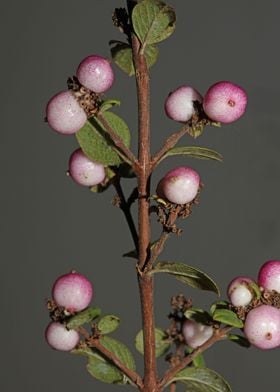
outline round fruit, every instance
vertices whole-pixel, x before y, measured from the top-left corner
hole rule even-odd
[[[159,197],[166,199],[172,203],[179,204],[185,204],[191,202],[196,196],[198,192],[200,183],[200,178],[197,172],[191,168],[182,166],[171,170],[161,179],[157,187],[156,191]]]
[[[280,293],[280,261],[278,260],[271,260],[264,263],[259,272],[258,279],[258,281],[259,285],[266,289],[270,290],[274,290]]]
[[[280,344],[280,310],[272,306],[268,305],[261,305],[256,308],[252,309],[248,314],[245,321],[244,329],[244,333],[247,338],[251,344],[261,349],[270,349],[278,347]]]
[[[176,121],[182,122],[186,122],[191,119],[191,118],[195,112],[194,101],[202,102],[203,98],[194,88],[187,86],[181,86],[174,91],[170,93],[165,102],[165,111],[168,117]]]
[[[46,341],[53,349],[61,351],[70,351],[75,348],[79,341],[79,335],[77,331],[73,330],[68,330],[64,325],[57,322],[51,322],[48,326],[45,332]]]
[[[51,98],[47,105],[46,112],[46,116],[48,123],[52,129],[62,134],[68,135],[73,134],[83,127],[87,120],[87,115],[77,101],[71,91],[65,91],[57,94]]]
[[[88,306],[92,299],[93,293],[92,285],[84,276],[76,272],[72,272],[67,274],[60,276],[55,282],[52,289],[52,295],[57,305],[63,307],[70,312],[76,312],[80,311],[84,309]]]
[[[69,163],[69,174],[74,181],[80,185],[87,186],[87,187],[96,185],[100,183],[104,180],[106,175],[105,170],[103,165],[97,162],[92,161],[85,155],[81,149],[77,149],[77,150],[73,152],[70,158]]]
[[[112,86],[114,79],[114,74],[111,66],[109,61],[101,56],[95,55],[90,55],[83,60],[79,65],[77,71],[77,77],[79,81],[82,85],[96,93],[102,93],[108,90]]]
[[[222,81],[215,84],[209,88],[204,98],[203,103],[203,107],[206,114],[211,120],[223,123],[230,123],[235,121],[241,117],[244,113],[246,109],[247,103],[247,95],[245,91],[239,86],[230,82],[226,81]]]
[[[195,349],[203,344],[209,339],[212,337],[213,333],[213,329],[211,326],[207,326],[197,322],[193,320],[186,320],[183,324],[182,331],[183,335],[188,346],[194,349]]]
[[[229,298],[232,304],[237,307],[242,307],[246,306],[251,302],[253,298],[253,294],[251,288],[250,290],[249,284],[255,282],[250,278],[249,278],[241,276],[232,280],[228,287],[227,292]]]

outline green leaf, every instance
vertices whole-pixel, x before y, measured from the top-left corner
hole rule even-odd
[[[119,42],[111,48],[111,54],[114,62],[119,68],[130,76],[135,75],[135,70],[133,62],[132,51],[131,46],[125,43]],[[147,45],[144,52],[148,67],[150,68],[157,60],[159,52],[158,48],[152,45]]]
[[[228,309],[229,303],[227,301],[223,301],[223,300],[221,301],[217,301],[212,304],[210,308],[210,312],[212,316],[213,315],[217,308],[218,309]]]
[[[102,334],[108,334],[116,330],[118,327],[120,323],[120,319],[117,317],[113,315],[106,315],[100,319],[97,324],[98,329],[101,333]]]
[[[172,7],[168,6],[164,2],[157,0],[144,0],[136,5],[133,10],[132,14],[132,18],[133,26],[134,30],[141,42],[144,48],[146,44],[154,44],[162,41],[169,37],[173,33],[175,29],[176,15]]]
[[[254,297],[258,300],[260,299],[262,294],[259,287],[255,282],[252,282],[248,284],[248,287],[253,291],[254,295]]]
[[[238,328],[242,328],[243,327],[243,323],[233,311],[226,309],[216,309],[213,314],[213,320],[217,321],[224,324]]]
[[[169,348],[171,346],[171,342],[167,340],[168,336],[166,334],[163,330],[159,328],[155,328],[156,353],[156,357],[158,357],[166,353],[166,352]],[[135,345],[137,350],[142,354],[144,353],[143,336],[143,330],[141,330],[137,335],[135,339]]]
[[[222,155],[214,150],[202,147],[192,146],[184,146],[180,147],[175,147],[171,149],[163,156],[161,160],[165,159],[165,158],[174,156],[179,155],[185,155],[192,158],[205,159],[209,159],[219,161],[223,161],[223,159]]]
[[[152,273],[164,272],[173,275],[177,279],[186,284],[194,288],[197,288],[203,290],[207,290],[212,291],[219,295],[220,295],[219,289],[215,282],[205,273],[193,267],[187,265],[183,263],[175,262],[177,263],[169,262],[159,262],[152,271]]]
[[[180,381],[184,383],[187,387],[187,392],[231,392],[231,389],[228,383],[217,373],[210,369],[201,367],[201,368],[192,367],[189,367],[176,374],[176,376],[169,382],[171,383],[175,381]]]
[[[229,340],[234,342],[239,345],[243,347],[248,348],[251,346],[250,342],[243,336],[235,334],[229,334],[227,337]]]
[[[118,100],[114,99],[110,99],[108,100],[104,100],[99,109],[99,112],[103,113],[104,112],[110,109],[115,106],[120,106],[121,102]]]
[[[127,384],[128,380],[126,376],[115,366],[96,350],[87,348],[80,348],[72,351],[72,353],[82,355],[88,357],[88,362],[87,369],[92,376],[98,380],[108,383]],[[125,365],[130,369],[135,370],[135,362],[133,357],[129,349],[122,343],[108,336],[105,336],[100,339],[100,343],[108,350],[113,353]]]
[[[84,153],[92,160],[99,162],[106,166],[111,165],[119,165],[122,161],[115,149],[115,147],[109,136],[96,118],[92,117],[87,121],[84,127],[77,132],[76,135],[78,142]],[[104,112],[103,116],[114,131],[123,141],[128,148],[130,144],[130,133],[127,124],[117,115],[111,112]]]
[[[196,355],[192,362],[192,365],[195,367],[206,367],[205,360],[203,356],[203,354],[199,353],[201,354]],[[191,353],[195,350],[191,349],[193,348],[187,347],[186,351],[188,355],[189,354]]]
[[[206,324],[207,324],[212,321],[212,318],[210,314],[206,311],[202,309],[193,307],[189,309],[187,309],[184,313],[185,317],[188,319],[193,320],[199,323]]]
[[[68,329],[75,329],[87,323],[89,323],[96,318],[100,316],[101,312],[102,311],[98,308],[89,308],[85,310],[70,318],[68,321],[66,325]]]

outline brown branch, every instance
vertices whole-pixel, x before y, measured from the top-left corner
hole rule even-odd
[[[151,170],[154,170],[161,160],[166,153],[168,151],[175,146],[182,137],[186,134],[188,134],[192,126],[188,123],[183,126],[180,130],[170,135],[166,140],[164,144],[161,148],[154,156],[152,159],[151,164]]]
[[[213,336],[209,339],[202,345],[196,349],[190,354],[183,359],[179,364],[173,367],[166,371],[166,372],[160,381],[159,380],[158,387],[161,389],[169,383],[170,383],[173,378],[174,378],[176,374],[182,370],[193,361],[196,356],[202,353],[212,346],[215,343],[226,338],[228,333],[232,328],[227,326],[219,329],[215,330]]]
[[[169,237],[171,233],[165,230],[167,229],[163,229],[163,231],[159,239],[154,246],[152,250],[152,253],[149,262],[151,264],[155,262],[160,254],[163,250],[165,244]],[[180,212],[181,206],[178,206],[175,210],[171,212],[169,217],[167,223],[168,226],[172,226],[176,221],[178,217],[178,213]]]
[[[133,383],[134,384],[139,387],[139,389],[143,388],[143,383],[142,379],[138,373],[131,369],[130,369],[125,365],[123,363],[116,355],[111,352],[101,344],[99,338],[92,337],[85,328],[81,327],[77,330],[86,340],[86,341],[91,347],[96,349],[97,350],[102,354],[129,378]]]
[[[98,113],[97,118],[102,125],[105,131],[110,137],[116,147],[120,152],[123,156],[127,158],[130,164],[131,164],[135,171],[137,171],[139,164],[137,159],[131,150],[126,146],[121,138],[115,132],[101,113]]]
[[[131,39],[137,91],[138,105],[138,133],[139,137],[138,144],[138,153],[139,169],[137,174],[138,184],[138,208],[139,242],[138,253],[139,255],[137,267],[138,273],[138,281],[140,293],[142,316],[143,333],[144,355],[144,387],[143,391],[147,392],[156,390],[157,380],[157,365],[155,353],[155,333],[154,310],[154,278],[146,273],[145,269],[145,265],[149,258],[150,254],[150,242],[151,232],[149,208],[150,210],[150,187],[151,165],[150,142],[150,87],[149,74],[145,56],[139,53],[141,45],[136,35],[132,33]]]

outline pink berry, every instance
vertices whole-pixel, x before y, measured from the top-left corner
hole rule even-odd
[[[114,74],[111,66],[109,61],[101,56],[95,55],[90,55],[83,60],[79,65],[77,71],[77,77],[82,85],[96,93],[102,93],[108,90],[112,86],[114,79]]]
[[[51,322],[48,326],[45,332],[46,341],[53,349],[61,351],[70,351],[75,348],[79,341],[79,335],[77,331],[73,330],[68,330],[63,324],[56,322]]]
[[[200,183],[200,178],[197,172],[190,168],[181,166],[171,170],[161,179],[157,187],[157,195],[173,203],[178,204],[185,204],[191,202],[196,196],[198,192]]]
[[[247,338],[251,344],[261,349],[270,349],[278,347],[280,344],[280,310],[272,306],[268,305],[261,305],[256,308],[252,309],[248,314],[245,321],[244,329],[244,333]]]
[[[211,120],[216,121],[223,123],[230,123],[235,121],[241,117],[244,113],[246,109],[247,103],[247,95],[245,91],[239,86],[230,82],[226,81],[221,81],[211,86],[208,90],[204,98],[203,103],[203,107],[206,114]]]
[[[169,94],[165,102],[165,109],[167,116],[173,120],[181,122],[185,122],[191,119],[191,118],[195,112],[194,101],[202,102],[203,98],[194,88],[187,86],[181,86]]]
[[[207,326],[197,322],[193,320],[186,320],[183,324],[182,331],[183,335],[188,346],[194,349],[195,349],[203,344],[209,339],[212,337],[213,333],[213,329],[211,326]]]
[[[77,101],[71,91],[64,91],[57,94],[52,98],[50,100],[47,105],[46,112],[47,121],[51,128],[59,133],[69,135],[75,133],[84,126],[87,120],[87,115]]]
[[[242,306],[242,307],[246,306],[251,302],[253,298],[253,294],[251,288],[250,290],[249,284],[255,282],[250,278],[241,276],[232,280],[228,287],[227,292],[229,298],[231,302],[234,306],[238,307]]]
[[[70,312],[78,312],[84,309],[88,306],[92,299],[93,293],[92,285],[84,276],[76,272],[72,272],[67,274],[60,276],[55,282],[52,289],[52,295],[57,305],[63,307]]]
[[[105,170],[103,165],[97,162],[92,161],[85,155],[81,149],[76,149],[72,154],[69,161],[69,173],[71,177],[74,181],[80,185],[87,186],[92,186],[96,185],[100,183],[104,180],[106,175]]]
[[[264,263],[259,272],[258,279],[258,281],[259,285],[266,289],[270,290],[274,290],[280,293],[280,261],[278,260],[271,260]]]

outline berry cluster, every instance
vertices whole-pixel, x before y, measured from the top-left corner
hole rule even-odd
[[[228,288],[228,295],[232,305],[242,312],[242,307],[245,314],[244,334],[253,346],[263,349],[272,349],[280,346],[280,261],[276,260],[266,261],[261,268],[258,275],[258,280],[257,285],[251,278],[245,277],[237,277],[231,282]],[[256,293],[256,286],[260,292],[259,299]]]
[[[165,109],[167,116],[176,121],[183,122],[189,121],[195,113],[194,101],[202,104],[204,112],[210,120],[227,124],[231,123],[239,119],[245,112],[247,104],[247,94],[241,87],[228,81],[220,81],[210,87],[203,98],[197,90],[189,86],[182,86],[170,93],[165,102]]]
[[[93,291],[91,283],[82,275],[76,272],[73,272],[60,276],[55,282],[52,289],[52,294],[53,300],[52,304],[53,316],[54,321],[51,322],[46,329],[45,333],[46,341],[52,348],[61,351],[71,351],[78,343],[80,339],[79,334],[76,330],[72,329],[71,330],[67,329],[65,325],[59,321],[56,320],[57,316],[57,312],[60,316],[59,319],[62,319],[61,315],[66,316],[72,315],[87,308],[91,301],[93,296]]]

